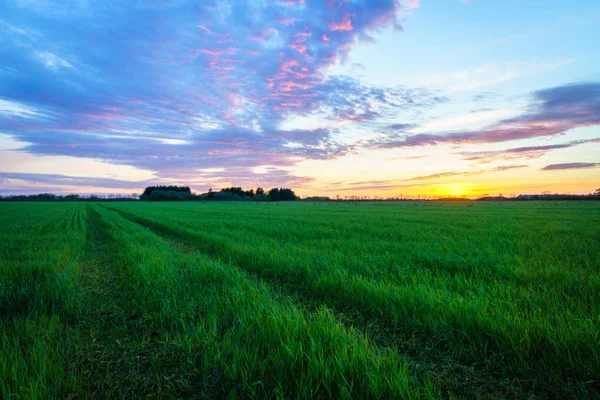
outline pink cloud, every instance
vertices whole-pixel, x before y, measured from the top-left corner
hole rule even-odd
[[[244,63],[240,60],[228,58],[222,58],[221,60],[222,62],[231,63],[243,64]]]
[[[280,68],[280,71],[284,72],[288,72],[293,73],[292,69],[291,68],[295,66],[299,66],[300,65],[298,61],[294,59],[293,59],[283,62]]]
[[[349,3],[349,0],[337,0],[337,4],[336,5],[336,0],[328,0],[327,3],[328,6],[332,8],[339,7],[345,4]]]
[[[291,17],[293,18],[288,18],[278,19],[277,21],[281,24],[285,26],[290,25],[290,24],[293,26],[295,22],[295,18]]]
[[[223,49],[199,49],[196,51],[206,54],[214,56],[218,56],[222,54],[228,54],[230,55],[235,53],[235,50],[232,48],[227,48]]]
[[[294,37],[311,37],[312,35],[312,33],[310,32],[299,32],[294,35]]]
[[[198,28],[202,30],[206,33],[212,35],[217,35],[217,33],[216,33],[205,26],[201,25],[198,25]]]
[[[187,123],[201,127],[200,131],[213,131],[215,136],[223,134],[241,134],[256,124],[262,129],[277,125],[282,119],[297,112],[301,114],[319,109],[336,109],[346,107],[345,100],[354,89],[354,84],[323,78],[330,64],[326,61],[344,58],[356,39],[388,22],[388,16],[396,16],[395,4],[410,0],[326,0],[307,2],[303,0],[268,0],[261,2],[261,14],[252,6],[247,13],[240,12],[223,19],[222,10],[217,7],[190,7],[188,21],[194,34],[191,38],[188,31],[173,29],[160,41],[162,51],[156,52],[153,40],[145,55],[152,61],[161,62],[160,76],[156,75],[156,82],[141,81],[144,87],[155,87],[156,92],[150,92],[141,101],[127,93],[119,98],[125,99],[115,108],[82,112],[76,123],[81,124],[75,130],[101,132],[101,127],[131,116],[136,120],[140,131],[164,132],[175,137],[181,134],[180,124]],[[308,148],[292,152],[308,157],[328,157],[337,150]],[[348,120],[363,120],[367,118],[364,109],[348,116]],[[161,94],[174,100],[172,106],[164,106],[158,102]],[[138,163],[146,168],[152,162],[140,155]],[[277,142],[273,155],[278,157],[285,149]],[[196,13],[199,8],[204,8],[202,19],[198,21]],[[273,136],[269,133],[261,137],[261,145]],[[233,130],[225,125],[237,124],[241,129]],[[297,9],[280,7],[281,1]],[[343,94],[336,97],[328,94],[338,91]],[[125,128],[134,128],[133,123],[127,122]],[[120,116],[117,111],[125,110],[125,116]],[[153,117],[151,124],[144,118]],[[328,29],[341,33],[326,33]],[[139,80],[149,75],[140,74]],[[191,159],[190,164],[201,162]],[[269,44],[264,46],[255,40]]]
[[[310,87],[310,85],[298,83],[293,81],[287,81],[280,83],[280,85],[281,91],[285,92],[289,92],[294,90],[294,88],[298,88],[306,90]]]
[[[290,1],[285,1],[278,3],[281,5],[292,7],[298,5],[303,5],[305,4],[305,0],[288,0]]]
[[[348,13],[347,12],[340,23],[331,23],[328,25],[330,30],[333,31],[350,31],[354,29],[351,22],[350,18],[351,14]]]
[[[411,9],[415,9],[420,7],[420,0],[409,0],[405,5],[406,8]]]
[[[278,32],[278,30],[274,28],[270,28],[262,30],[261,30],[259,34],[258,35],[250,36],[251,41],[252,40],[264,42],[268,41],[268,37],[272,34]]]
[[[289,47],[297,51],[302,54],[305,54],[307,49],[307,46],[303,44],[299,43],[292,43],[294,44],[290,44]]]

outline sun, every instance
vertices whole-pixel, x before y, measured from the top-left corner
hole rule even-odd
[[[458,183],[454,183],[450,184],[447,184],[443,185],[440,189],[440,194],[445,197],[461,197],[465,195],[466,191],[466,187],[464,184]]]
[[[458,184],[454,184],[449,187],[449,192],[451,196],[459,197],[463,195],[464,193],[464,188],[462,185]]]

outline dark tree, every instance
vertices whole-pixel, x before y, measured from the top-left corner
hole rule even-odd
[[[286,188],[274,188],[269,191],[268,196],[269,200],[272,201],[286,201],[297,200],[297,198],[295,194],[292,189]]]
[[[269,190],[268,195],[269,201],[278,201],[280,200],[279,189],[275,188],[271,188],[273,189]]]
[[[191,194],[191,189],[187,186],[167,186],[161,185],[159,186],[152,186],[146,187],[142,195],[143,196],[151,196],[152,192],[155,191],[163,191],[167,192],[172,191],[178,193],[184,193]]]
[[[286,188],[280,188],[280,196],[281,200],[288,201],[292,201],[297,199],[297,197],[292,189]]]

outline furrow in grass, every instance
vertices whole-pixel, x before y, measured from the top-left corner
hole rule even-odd
[[[547,310],[546,319],[564,315],[580,319],[594,313],[600,305],[598,291],[600,276],[597,272],[598,235],[589,227],[595,226],[592,219],[584,229],[573,232],[573,226],[578,226],[580,221],[573,219],[558,224],[563,229],[556,235],[556,227],[543,220],[531,220],[499,225],[488,214],[481,214],[482,220],[448,211],[448,215],[439,212],[429,219],[436,224],[423,224],[423,218],[399,218],[407,213],[389,213],[397,207],[378,207],[373,210],[356,208],[354,214],[341,214],[335,209],[348,207],[323,207],[327,212],[318,213],[310,206],[275,208],[267,206],[214,205],[172,206],[165,204],[144,205],[138,210],[122,204],[118,208],[138,212],[144,209],[143,215],[180,227],[204,232],[219,239],[257,248],[272,248],[274,252],[286,254],[286,263],[328,265],[368,279],[402,286],[415,285],[415,280],[440,293],[449,291],[469,302],[484,300],[489,297],[482,292],[493,286],[495,293],[491,300],[515,306],[512,312],[536,314],[540,307]],[[470,218],[472,230],[456,229],[455,222]],[[559,297],[564,298],[560,305],[570,309],[567,314],[555,309]],[[531,301],[531,297],[541,298],[545,304]],[[563,321],[552,321],[553,326]]]
[[[326,265],[319,273],[297,264],[292,269],[280,262],[278,258],[260,249],[252,248],[180,226],[169,225],[146,217],[119,210],[138,222],[191,241],[202,250],[227,261],[231,260],[245,269],[295,287],[318,299],[326,299],[338,309],[361,314],[376,320],[388,330],[396,331],[400,337],[410,340],[417,336],[431,347],[448,353],[460,362],[472,362],[476,365],[486,365],[522,380],[525,385],[535,381],[539,386],[537,390],[557,390],[555,379],[560,376],[561,387],[569,388],[572,379],[593,381],[598,366],[597,353],[597,344],[588,338],[595,334],[594,321],[580,321],[578,327],[567,334],[555,332],[548,326],[540,330],[528,321],[517,319],[506,320],[507,315],[486,315],[486,309],[493,311],[488,304],[466,303],[458,301],[449,293],[434,291],[431,287],[401,288],[392,284],[371,281],[342,270],[328,270]],[[575,389],[572,385],[563,396]],[[539,372],[538,366],[543,366],[545,372]]]
[[[161,362],[173,365],[172,374],[189,374],[181,381],[193,385],[205,395],[239,397],[278,397],[311,398],[318,397],[351,398],[418,398],[437,397],[431,382],[418,374],[414,366],[395,353],[373,346],[366,337],[340,323],[327,309],[308,314],[287,298],[277,298],[265,284],[254,281],[242,272],[198,254],[182,254],[156,235],[113,212],[98,208],[98,212],[109,227],[107,231],[120,246],[118,254],[123,263],[124,277],[133,289],[128,300],[132,307],[141,311],[144,324],[154,328],[161,346],[159,351]],[[170,395],[186,393],[174,391]]]
[[[83,391],[87,396],[120,397],[134,397],[144,394],[156,394],[163,381],[154,366],[152,353],[156,350],[156,346],[151,340],[152,333],[143,323],[140,310],[135,308],[128,300],[133,290],[126,277],[123,270],[125,266],[118,255],[121,246],[108,233],[108,227],[97,212],[93,208],[86,206],[87,229],[85,255],[80,282],[82,294],[79,300],[80,318],[78,325],[82,345],[73,364],[73,374],[79,375]]]
[[[276,298],[288,297],[298,306],[311,312],[317,312],[324,307],[334,315],[337,320],[351,330],[357,329],[373,343],[383,348],[393,348],[397,353],[401,354],[416,365],[421,372],[439,383],[441,391],[447,396],[461,396],[465,393],[488,398],[512,398],[527,397],[517,378],[504,378],[495,377],[493,369],[484,365],[463,365],[445,354],[430,350],[427,343],[421,342],[417,336],[407,341],[394,330],[386,329],[386,323],[382,324],[376,320],[370,319],[357,312],[350,312],[345,308],[341,308],[327,298],[316,299],[304,288],[294,284],[289,284],[230,262],[225,263],[231,268],[242,269],[253,281],[261,281],[267,284]],[[199,251],[199,246],[195,243],[165,231],[156,229],[131,217],[127,214],[121,214],[126,218],[147,228],[162,238],[178,251],[186,253],[194,253]],[[226,262],[221,258],[220,262]]]

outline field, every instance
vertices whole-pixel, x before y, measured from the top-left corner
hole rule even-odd
[[[600,398],[600,204],[596,202],[462,203],[411,202],[391,203],[257,203],[179,202],[149,203],[0,203],[0,398],[7,398],[228,398]]]

